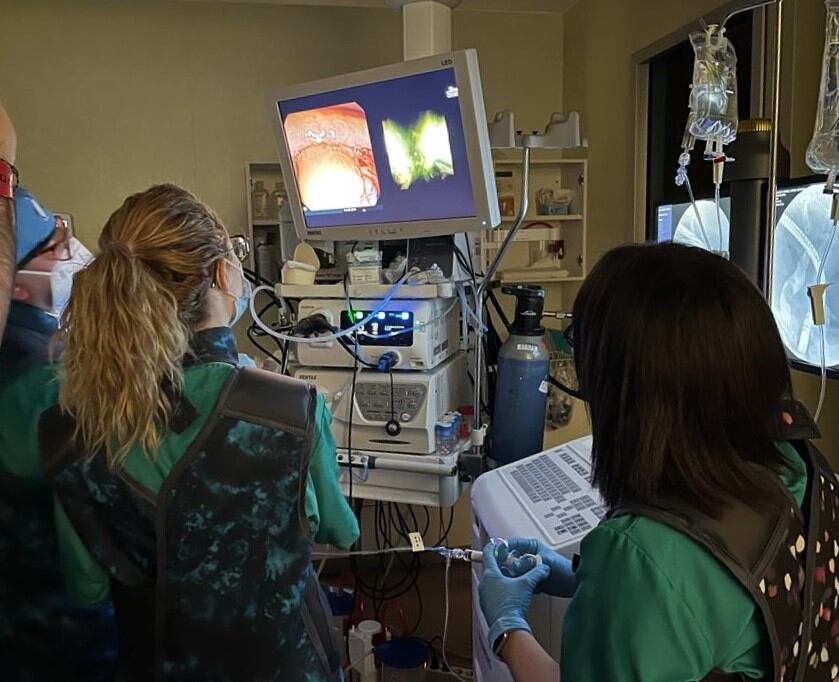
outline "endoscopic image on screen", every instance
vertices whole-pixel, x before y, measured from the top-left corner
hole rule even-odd
[[[385,144],[392,178],[402,190],[408,190],[417,181],[429,181],[454,175],[454,167],[450,142],[445,117],[430,111],[424,111],[415,122],[404,127],[390,119],[383,121],[382,125]]]
[[[380,185],[365,112],[356,102],[292,113],[286,118],[285,128],[301,200],[306,210],[315,211],[338,210],[376,206],[380,195]]]
[[[455,70],[448,68],[279,101],[278,108],[282,121],[304,219],[308,228],[466,218],[475,217],[475,207]]]

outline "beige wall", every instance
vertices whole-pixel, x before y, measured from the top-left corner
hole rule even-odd
[[[401,17],[391,10],[160,0],[3,0],[2,33],[10,59],[0,60],[0,96],[14,119],[19,133],[19,166],[24,180],[50,208],[73,213],[80,237],[92,246],[106,218],[126,195],[164,179],[185,185],[214,207],[232,231],[244,231],[246,219],[244,169],[246,162],[273,160],[276,148],[264,94],[284,85],[397,61],[402,58]],[[520,127],[542,128],[551,112],[562,110],[562,17],[550,14],[456,11],[453,16],[453,48],[478,48],[488,113],[514,108]],[[469,543],[469,508],[466,494],[458,508],[453,542]]]
[[[242,231],[245,221],[244,165],[248,162],[274,159],[275,145],[265,98],[266,92],[283,85],[401,60],[401,16],[390,10],[162,0],[3,0],[2,34],[10,59],[0,60],[0,95],[18,127],[21,176],[48,206],[74,214],[81,237],[92,243],[110,212],[130,193],[169,179],[192,189],[218,210],[232,231]],[[488,111],[516,107],[523,125],[541,125],[550,111],[561,108],[562,18],[558,15],[457,11],[453,23],[453,46],[479,48]]]

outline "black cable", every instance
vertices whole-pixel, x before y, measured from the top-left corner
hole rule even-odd
[[[406,573],[391,585],[368,584],[359,576],[353,565],[354,575],[359,592],[371,599],[378,602],[391,601],[403,596],[414,589],[419,576],[420,565],[419,554],[411,554],[411,560],[407,563],[401,554],[393,554],[392,557]],[[397,534],[409,543],[408,531],[403,517],[399,524],[394,519],[394,504],[388,503],[387,516],[390,522],[385,530],[383,543],[389,547],[394,547],[390,538],[390,528],[396,530]],[[397,518],[402,516],[397,504],[396,512]],[[384,506],[382,505],[381,518],[384,518]]]
[[[492,289],[488,289],[486,294],[488,301],[492,302],[495,309],[501,320],[505,326],[505,328],[509,330],[510,326],[510,322],[503,310],[496,296],[494,291]]]
[[[390,415],[391,421],[395,421],[395,400],[394,383],[393,372],[392,367],[389,367],[388,370],[390,382]]]
[[[282,367],[287,361],[287,353],[280,344],[280,340],[273,337],[277,342],[282,354],[282,359],[278,358],[274,353],[270,351],[257,341],[255,337],[262,336],[269,336],[269,334],[257,326],[254,321],[246,328],[246,334],[253,345],[259,350],[267,356],[272,358],[276,363]],[[273,298],[257,312],[257,317],[261,318],[267,310],[273,306],[278,306],[277,298]]]
[[[436,546],[443,546],[447,539],[451,530],[453,525],[454,515],[454,505],[450,509],[450,514],[448,522],[445,529],[440,538],[436,544]],[[442,509],[440,509],[441,529],[442,531]]]
[[[288,350],[289,342],[287,341],[282,341],[282,355],[283,361],[281,364],[281,374],[286,375],[288,374],[288,362],[289,354]]]
[[[431,516],[429,511],[427,507],[423,506],[422,508],[425,513],[426,519],[423,531],[422,532],[423,538],[427,534],[430,528],[431,520]]]
[[[361,358],[357,351],[352,348],[350,344],[346,341],[344,337],[339,337],[337,340],[344,350],[355,359],[355,361],[369,368],[376,368],[377,365]]]
[[[552,385],[573,397],[582,400],[582,397],[579,390],[572,389],[551,375],[549,374],[547,378]]]
[[[254,270],[244,267],[242,269],[244,274],[252,283],[257,284],[273,287],[275,286],[275,283],[265,278],[260,275]],[[272,291],[271,295],[276,298]]]
[[[248,338],[253,345],[264,354],[272,359],[278,366],[282,367],[285,362],[285,355],[281,358],[279,358],[273,353],[257,341],[251,328],[249,327],[246,331]]]
[[[353,496],[352,435],[354,411],[354,403],[358,370],[358,359],[355,357],[353,367],[349,408],[347,443],[348,457],[349,483],[348,487],[349,495],[349,502],[352,506]]]

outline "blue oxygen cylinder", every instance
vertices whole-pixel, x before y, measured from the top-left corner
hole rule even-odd
[[[543,448],[543,438],[548,391],[549,355],[545,340],[545,329],[540,325],[544,302],[544,290],[539,287],[516,285],[502,287],[503,293],[513,295],[517,298],[515,318],[510,330],[510,335],[499,351],[494,409],[491,427],[491,457],[499,464],[507,464],[540,452]]]

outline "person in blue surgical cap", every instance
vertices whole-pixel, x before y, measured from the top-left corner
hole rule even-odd
[[[107,604],[93,608],[78,608],[65,593],[57,546],[52,497],[44,481],[40,463],[23,446],[20,434],[33,434],[39,413],[58,399],[54,366],[49,365],[52,338],[59,326],[59,318],[69,298],[73,274],[91,259],[90,252],[75,239],[67,226],[23,187],[17,187],[13,198],[17,225],[16,264],[10,311],[0,347],[0,679],[11,682],[35,680],[111,680],[117,651],[113,607]]]
[[[69,299],[73,274],[91,260],[91,254],[72,234],[69,228],[24,187],[17,187],[14,202],[17,225],[16,272],[13,283],[12,298],[6,329],[0,347],[0,380],[8,380],[29,366],[48,359],[51,338],[58,328],[60,316]]]

